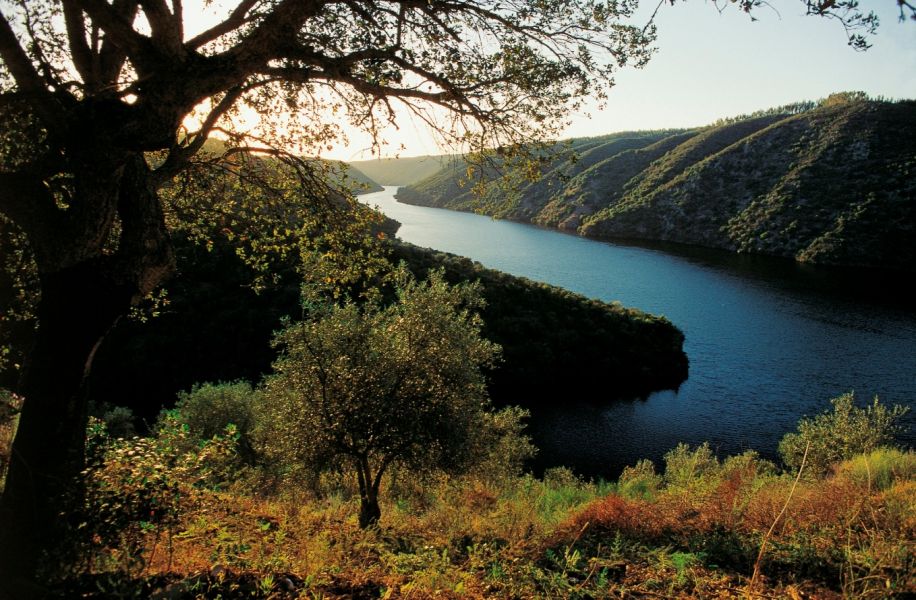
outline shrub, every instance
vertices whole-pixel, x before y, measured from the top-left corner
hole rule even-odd
[[[181,449],[188,451],[225,432],[227,426],[234,425],[238,439],[238,456],[248,464],[253,464],[257,458],[253,447],[251,435],[256,419],[255,415],[259,402],[259,394],[248,382],[242,381],[229,382],[195,384],[189,392],[180,392],[174,409],[168,412],[170,417],[187,426],[189,433],[187,440],[190,446]],[[166,421],[166,413],[160,416],[160,425]]]
[[[664,456],[665,465],[664,482],[668,488],[691,489],[708,481],[709,477],[713,477],[719,472],[719,462],[712,452],[707,442],[705,442],[692,451],[687,444],[681,443]]]
[[[163,538],[170,538],[176,530],[182,510],[189,502],[188,493],[194,488],[217,488],[231,476],[230,468],[234,461],[236,438],[232,425],[192,451],[186,453],[188,428],[166,414],[161,423],[158,437],[119,439],[111,438],[103,421],[91,417],[87,433],[87,466],[79,486],[73,486],[68,536],[59,543],[57,556],[49,556],[50,578],[66,577],[74,574],[105,571],[121,572],[128,578],[140,575]]]
[[[897,481],[904,481],[916,478],[916,453],[911,451],[905,452],[895,448],[881,447],[869,453],[856,456],[837,465],[836,470],[838,477],[849,480],[876,490],[887,490]]]
[[[509,477],[521,476],[525,464],[536,455],[537,449],[531,442],[531,438],[524,433],[526,425],[525,421],[530,415],[530,411],[514,406],[510,406],[494,412],[487,411],[482,414],[483,423],[480,431],[473,433],[483,438],[477,444],[482,448],[486,448],[485,455],[479,463],[472,468],[472,472],[492,482],[497,482]]]
[[[851,392],[831,400],[834,409],[800,421],[796,432],[785,435],[779,443],[779,452],[786,466],[794,470],[800,469],[806,446],[810,445],[805,465],[806,471],[817,476],[824,476],[835,463],[850,459],[859,454],[869,453],[881,446],[891,445],[898,433],[902,431],[899,421],[909,409],[898,405],[888,409],[875,397],[872,404],[860,409],[855,406],[854,394]]]
[[[117,406],[106,403],[97,404],[90,402],[89,415],[95,417],[103,422],[108,436],[112,438],[122,438],[127,439],[135,436],[137,432],[135,426],[136,416],[130,408],[122,406]]]
[[[619,478],[619,491],[622,496],[629,498],[650,499],[656,495],[662,484],[662,478],[656,473],[654,464],[650,460],[644,459],[637,462],[635,466],[628,466],[624,469]]]

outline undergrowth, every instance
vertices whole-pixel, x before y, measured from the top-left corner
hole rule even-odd
[[[383,518],[377,527],[358,527],[359,488],[343,473],[326,472],[305,483],[268,474],[237,451],[241,434],[232,426],[207,439],[198,439],[175,412],[164,414],[156,437],[113,440],[98,421],[90,429],[90,465],[65,556],[56,557],[47,578],[55,597],[70,598],[910,598],[916,591],[916,452],[883,446],[833,462],[824,475],[800,477],[751,452],[719,459],[708,446],[673,448],[658,467],[648,460],[627,468],[616,482],[585,481],[564,468],[548,470],[541,478],[512,472],[476,471],[464,476],[424,475],[394,469],[381,502]],[[758,560],[761,576],[750,579]]]

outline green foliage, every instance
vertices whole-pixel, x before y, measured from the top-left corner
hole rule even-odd
[[[90,415],[99,419],[105,426],[106,431],[109,437],[116,438],[130,438],[136,436],[136,416],[131,408],[120,406],[114,406],[107,404],[96,405],[90,404]]]
[[[699,485],[717,475],[719,470],[719,462],[711,450],[708,443],[704,443],[692,450],[687,444],[681,443],[664,455],[665,469],[663,479],[668,489],[689,489]]]
[[[875,397],[872,403],[862,408],[855,406],[855,395],[851,392],[831,400],[833,409],[812,417],[802,419],[798,425],[797,432],[786,434],[779,443],[779,451],[784,463],[792,470],[799,469],[807,446],[808,451],[805,467],[806,472],[819,476],[825,475],[835,463],[853,458],[857,454],[869,453],[881,446],[893,444],[896,435],[901,432],[900,419],[909,409],[899,405],[888,408]]]
[[[223,434],[229,426],[233,426],[238,437],[238,448],[239,456],[248,463],[253,463],[255,459],[253,436],[260,396],[247,381],[208,383],[194,385],[190,391],[179,393],[175,407],[162,417],[162,426],[170,427],[173,419],[187,427],[189,446],[186,450],[200,446],[210,440]]]
[[[519,413],[494,417],[486,415],[487,397],[481,368],[495,362],[499,348],[480,337],[481,321],[473,309],[480,305],[478,285],[449,286],[439,273],[432,273],[427,282],[417,282],[403,267],[396,275],[396,302],[385,307],[376,302],[327,306],[316,320],[293,324],[277,335],[276,341],[285,350],[274,366],[275,374],[265,380],[264,410],[259,422],[260,449],[271,459],[295,469],[315,469],[337,464],[356,471],[363,503],[375,504],[382,475],[395,463],[420,472],[437,469],[464,470],[485,459],[492,433],[500,429],[517,437]]]
[[[618,480],[620,494],[625,497],[632,498],[651,499],[662,486],[662,477],[656,474],[655,466],[652,461],[643,458],[634,465],[625,467]]]
[[[244,153],[217,167],[206,160],[186,170],[161,192],[172,229],[209,250],[221,245],[230,249],[250,270],[253,280],[250,284],[257,290],[276,284],[287,271],[294,269],[307,280],[339,295],[355,290],[357,295],[375,287],[375,277],[387,267],[378,233],[385,217],[330,186],[327,181],[338,181],[346,177],[343,165],[317,160],[288,163]]]
[[[146,568],[148,559],[160,544],[168,543],[177,530],[182,505],[190,488],[218,488],[233,478],[232,466],[236,454],[237,436],[232,426],[191,451],[185,449],[191,446],[187,427],[168,415],[163,415],[157,437],[122,439],[111,438],[103,421],[91,418],[87,434],[87,468],[82,475],[81,485],[75,486],[70,509],[70,530],[67,539],[60,542],[56,558],[67,568],[77,572],[116,570],[134,578]],[[57,571],[51,576],[57,578],[67,573]]]
[[[491,481],[499,481],[508,477],[517,477],[521,474],[526,463],[537,455],[537,449],[531,442],[531,438],[525,435],[525,421],[530,415],[530,411],[514,406],[510,406],[496,411],[486,411],[482,413],[483,427],[469,433],[473,436],[481,436],[473,444],[483,450],[483,454],[472,468],[473,473]]]
[[[896,448],[882,447],[863,454],[859,454],[847,460],[835,465],[835,471],[838,477],[850,480],[871,489],[880,490],[888,490],[895,482],[916,479],[916,454],[912,450],[904,451]]]
[[[24,233],[11,221],[0,214],[0,385],[13,385],[17,380],[36,318],[34,312],[39,286],[36,268]]]

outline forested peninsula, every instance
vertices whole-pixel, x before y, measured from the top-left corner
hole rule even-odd
[[[557,147],[561,158],[546,162],[539,179],[509,186],[498,176],[510,171],[492,163],[482,168],[459,158],[432,176],[401,189],[396,198],[405,203],[469,211],[554,228],[597,239],[663,241],[789,258],[815,264],[873,267],[912,271],[916,262],[916,177],[916,101],[871,100],[860,93],[839,93],[817,102],[802,102],[729,119],[698,129],[619,133],[601,137],[575,139]]]
[[[421,279],[434,269],[444,269],[446,279],[452,283],[478,280],[482,283],[484,337],[503,346],[502,360],[488,376],[490,397],[497,405],[518,404],[531,408],[554,402],[561,397],[579,397],[598,401],[643,395],[655,390],[675,388],[687,377],[687,358],[683,350],[684,335],[668,320],[618,305],[591,300],[565,290],[485,268],[468,259],[392,241],[388,243],[389,261],[403,262]],[[299,276],[291,265],[282,270],[276,279],[257,293],[246,283],[255,276],[238,255],[239,245],[217,235],[209,248],[181,238],[175,238],[181,270],[166,288],[168,301],[154,318],[122,320],[100,347],[88,386],[92,399],[98,407],[121,405],[128,390],[133,408],[142,417],[149,420],[180,391],[202,381],[259,380],[278,355],[269,340],[287,317],[302,314]],[[23,323],[11,340],[14,351],[26,349],[31,341],[30,323]],[[14,289],[0,278],[0,307],[11,305]],[[0,372],[0,386],[14,386],[16,372]],[[599,399],[587,392],[596,388],[605,392]]]

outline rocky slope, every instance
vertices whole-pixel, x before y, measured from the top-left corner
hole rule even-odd
[[[868,101],[854,94],[838,94],[795,114],[777,111],[691,131],[619,134],[590,145],[579,142],[580,161],[554,165],[544,178],[508,193],[493,181],[478,195],[458,186],[460,168],[443,171],[398,193],[403,202],[464,210],[478,210],[494,216],[563,229],[599,239],[659,240],[792,258],[804,262],[914,270],[916,266],[916,101],[886,102]]]

